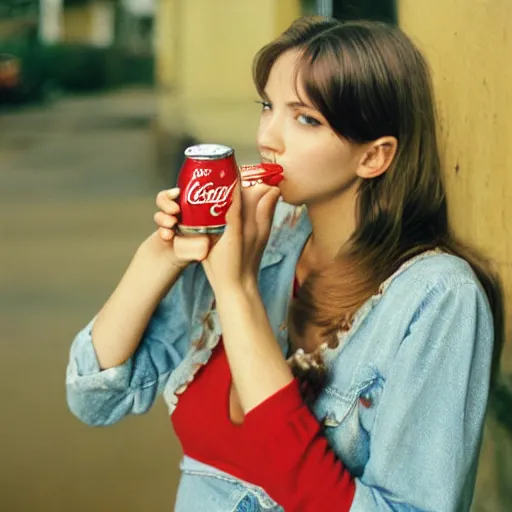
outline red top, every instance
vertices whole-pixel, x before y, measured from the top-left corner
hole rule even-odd
[[[230,420],[229,405],[231,374],[222,340],[214,350],[210,360],[198,373],[183,395],[179,397],[178,406],[170,417],[185,454],[197,460],[217,468],[238,478],[262,487],[278,503],[288,512],[317,512],[335,507],[338,512],[349,511],[355,492],[354,480],[341,461],[337,459],[321,432],[320,425],[303,401],[300,393],[298,380],[294,380],[247,414],[242,425],[235,424]]]

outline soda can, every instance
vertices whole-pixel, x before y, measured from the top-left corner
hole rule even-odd
[[[233,190],[238,180],[239,172],[233,149],[227,146],[216,144],[198,144],[185,149],[185,161],[178,176],[177,185],[181,190],[180,199],[181,216],[177,228],[178,233],[183,235],[206,234],[219,234],[223,233],[226,223],[225,217],[231,203]]]

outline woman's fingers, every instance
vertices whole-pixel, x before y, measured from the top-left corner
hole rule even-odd
[[[158,231],[160,238],[167,242],[172,240],[174,238],[175,234],[173,230],[164,228],[159,228]]]
[[[180,191],[181,190],[177,188],[173,188],[175,189],[165,190],[158,193],[156,200],[157,207],[163,212],[169,215],[177,215],[181,212],[180,207],[176,200],[178,199]]]
[[[241,188],[240,183],[237,183],[233,190],[231,198],[231,204],[226,214],[226,224],[233,233],[234,230],[237,234],[241,234],[242,230],[242,192]]]
[[[279,189],[263,184],[254,185],[243,189],[242,207],[243,229],[244,234],[249,241],[266,241],[271,227],[275,206],[280,195]]]
[[[169,215],[161,211],[154,213],[154,220],[158,227],[166,228],[170,229],[174,227],[178,222],[177,217],[173,215]]]
[[[242,201],[241,208],[241,217],[243,228],[244,238],[248,244],[252,244],[256,242],[258,230],[255,213],[259,201],[269,186],[261,184],[243,186],[241,197]]]
[[[167,214],[161,211],[155,213],[154,220],[158,227],[159,236],[165,241],[169,241],[173,239],[175,234],[173,227],[178,223],[177,217]]]
[[[259,252],[261,244],[265,242],[270,231],[275,204],[279,197],[279,189],[263,184],[259,184],[249,187],[241,187],[240,182],[233,190],[232,203],[226,216],[226,220],[229,231],[236,236],[244,238],[244,246],[251,253],[255,250]],[[157,225],[160,238],[165,241],[171,242],[176,256],[180,261],[203,261],[215,243],[215,237],[207,236],[175,236],[175,228],[179,221],[180,208],[177,200],[179,196],[179,189],[163,190],[157,195],[156,203],[160,211],[155,213],[154,220]]]
[[[176,188],[159,192],[156,198],[156,203],[160,211],[154,214],[154,220],[158,227],[158,232],[161,239],[168,242],[172,240],[175,235],[174,228],[178,221],[177,215],[180,213],[180,205],[175,201],[179,198],[180,189]]]
[[[262,198],[258,202],[256,207],[255,218],[257,229],[257,235],[259,240],[267,240],[270,234],[274,214],[277,203],[280,197],[280,193],[279,189],[275,187],[272,187],[266,191]]]

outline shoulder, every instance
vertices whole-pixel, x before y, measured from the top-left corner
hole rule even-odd
[[[450,290],[454,291],[464,287],[473,288],[480,294],[485,294],[481,285],[473,270],[467,261],[459,257],[445,253],[432,251],[416,257],[407,262],[392,276],[381,287],[383,294],[387,292],[391,295],[402,292],[410,294],[415,291],[420,295],[445,292]]]
[[[419,257],[406,264],[384,284],[381,299],[382,311],[389,315],[397,315],[407,325],[406,332],[419,322],[424,325],[444,325],[449,330],[464,329],[472,324],[474,331],[493,335],[493,315],[485,291],[468,262],[459,257],[443,253],[431,253]]]
[[[479,324],[487,330],[492,330],[493,323],[492,312],[485,291],[468,262],[459,257],[439,252],[429,252],[414,258],[405,264],[381,286],[379,293],[372,298],[368,307],[373,311],[375,319],[388,322],[400,327],[400,332],[404,335],[419,321],[424,324],[441,323],[457,325],[461,322]]]

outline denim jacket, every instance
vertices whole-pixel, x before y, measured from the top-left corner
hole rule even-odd
[[[339,348],[325,350],[328,380],[312,408],[333,450],[356,479],[356,492],[351,511],[356,512],[391,511],[467,511],[471,504],[488,393],[493,342],[492,316],[485,294],[468,264],[455,256],[433,251],[413,258],[388,279],[359,310],[349,331],[341,333]],[[157,308],[133,357],[119,366],[101,372],[91,340],[92,320],[77,336],[72,344],[66,382],[68,406],[78,418],[91,425],[111,425],[129,414],[140,414],[148,411],[159,394],[163,394],[171,414],[200,367],[206,364],[221,335],[220,325],[211,288],[200,264],[189,266]],[[274,334],[284,354],[288,352],[287,314],[297,260],[312,229],[306,211],[280,202],[277,208],[269,241],[262,260],[259,277],[260,290]],[[181,512],[283,511],[263,489],[185,456],[181,464],[182,474],[175,509]],[[324,510],[337,511],[335,502]]]

